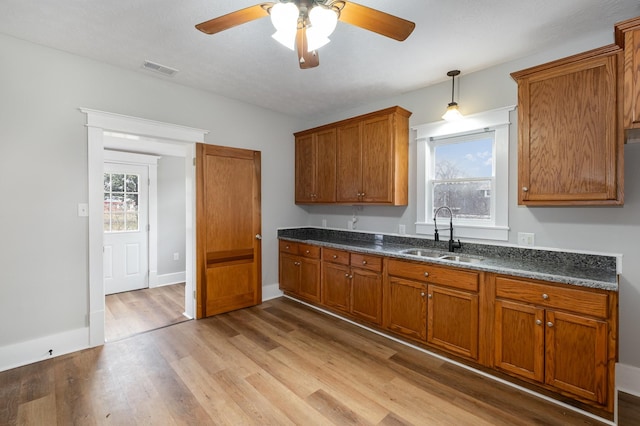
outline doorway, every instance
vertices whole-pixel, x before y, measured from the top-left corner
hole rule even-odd
[[[103,202],[103,170],[105,139],[111,132],[127,135],[126,145],[140,149],[150,144],[159,144],[172,155],[184,156],[185,162],[185,175],[187,199],[186,211],[185,282],[185,316],[191,318],[195,317],[195,171],[193,163],[195,156],[195,143],[204,141],[204,137],[209,131],[105,112],[83,108],[79,109],[87,115],[88,143],[89,233],[89,346],[98,346],[105,343],[105,295],[103,279]]]

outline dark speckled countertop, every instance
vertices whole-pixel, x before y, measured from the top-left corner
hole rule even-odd
[[[448,255],[446,238],[439,242],[427,239],[390,235],[305,227],[278,230],[278,238],[315,245],[358,252],[382,255],[395,258],[445,265],[535,279],[614,291],[618,291],[617,259],[615,255],[601,255],[506,246],[497,246],[462,242],[462,249],[455,250],[457,255],[481,260],[473,263],[407,254],[405,250],[415,248],[439,252],[443,255]]]

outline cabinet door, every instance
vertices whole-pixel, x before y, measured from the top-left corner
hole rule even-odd
[[[623,127],[626,129],[636,129],[640,128],[640,17],[636,17],[616,24],[615,29],[615,33],[616,43],[620,46],[624,46],[624,66],[623,89]]]
[[[623,142],[618,119],[618,80],[617,65],[620,55],[616,53],[604,55],[544,68],[518,80],[519,147],[518,160],[519,186],[519,204],[532,205],[592,204],[622,204],[622,192]]]
[[[300,270],[298,257],[280,252],[279,284],[279,288],[283,291],[297,294],[299,290],[299,278]]]
[[[389,116],[382,116],[364,121],[362,131],[362,188],[361,186],[362,194],[361,200],[364,202],[383,203],[393,203],[393,173],[394,143]]]
[[[389,276],[387,294],[385,323],[387,329],[409,337],[425,341],[427,334],[427,312],[426,285],[420,282]]]
[[[450,289],[433,285],[428,285],[428,305],[427,309],[428,315],[427,327],[428,333],[427,339],[428,343],[441,347],[446,350],[466,356],[473,359],[478,359],[478,294]]]
[[[295,203],[309,203],[314,201],[316,189],[316,146],[313,134],[297,137],[295,143]]]
[[[555,387],[590,400],[603,404],[607,402],[607,343],[608,327],[606,322],[552,310],[546,310],[546,383]]]
[[[316,145],[317,143],[316,155],[315,198],[314,202],[327,203],[336,201],[336,129],[330,129],[316,133]]]
[[[381,324],[382,318],[382,274],[357,268],[351,268],[351,275],[352,287],[351,312],[352,314],[372,323]]]
[[[494,340],[495,348],[495,367],[540,382],[544,382],[544,340],[545,336],[544,323],[544,310],[533,306],[501,300],[495,300],[495,335]]]
[[[337,202],[359,202],[362,189],[361,132],[361,126],[359,122],[343,125],[337,128],[337,151],[336,158],[337,176],[336,193]]]
[[[337,264],[322,262],[322,288],[321,292],[322,298],[322,303],[326,306],[348,312],[350,309],[351,287],[350,272],[349,267]]]
[[[301,258],[299,268],[300,272],[299,281],[299,295],[311,301],[318,302],[320,301],[320,260]]]

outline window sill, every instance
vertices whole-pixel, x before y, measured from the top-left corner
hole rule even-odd
[[[508,241],[509,235],[509,226],[503,226],[474,225],[464,224],[458,224],[454,223],[454,238],[465,238],[483,240],[487,240]],[[416,234],[420,234],[434,236],[434,225],[430,223],[416,223]],[[444,237],[448,238],[449,229],[448,224],[442,227],[438,227],[441,239]]]

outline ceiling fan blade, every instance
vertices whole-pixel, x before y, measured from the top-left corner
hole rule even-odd
[[[381,11],[357,4],[350,1],[345,1],[343,9],[341,10],[339,20],[346,23],[368,30],[399,41],[404,41],[412,32],[415,27],[415,23],[386,13]]]
[[[299,28],[296,34],[296,38],[297,54],[299,65],[301,69],[307,69],[319,66],[319,57],[317,51],[308,52],[306,30],[305,28]]]
[[[199,30],[207,34],[214,34],[233,27],[261,18],[269,16],[268,10],[275,3],[267,2],[241,9],[219,17],[197,24],[195,27]]]

